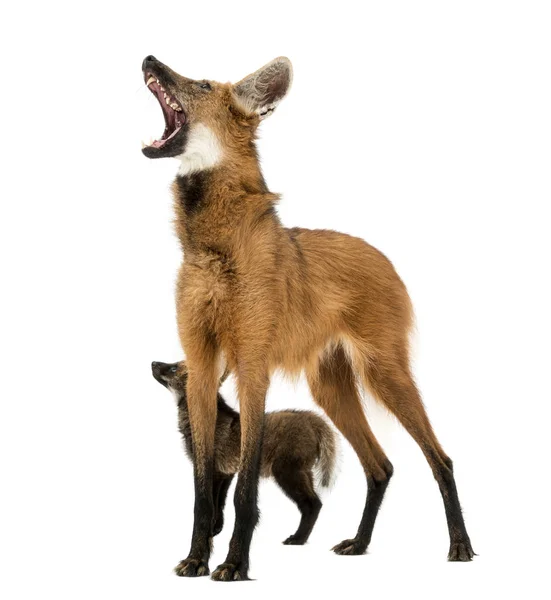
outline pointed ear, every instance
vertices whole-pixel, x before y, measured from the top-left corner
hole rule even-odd
[[[262,119],[270,115],[289,90],[292,80],[292,65],[288,58],[280,57],[273,60],[260,69],[244,78],[233,86],[233,92],[242,108],[248,112],[256,113]]]

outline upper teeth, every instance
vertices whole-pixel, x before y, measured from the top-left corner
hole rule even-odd
[[[166,104],[170,106],[174,110],[180,112],[182,111],[181,107],[174,101],[173,101],[160,84],[159,80],[150,75],[146,85],[148,86],[153,83],[157,82],[163,94]]]
[[[164,89],[161,85],[159,80],[152,76],[150,76],[146,84],[148,86],[156,81],[163,92],[164,90]]]
[[[169,105],[172,109],[176,111],[181,112],[182,110],[178,104],[170,98],[170,96],[165,93],[164,96],[165,101],[167,105]]]

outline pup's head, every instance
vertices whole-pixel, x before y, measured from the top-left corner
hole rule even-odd
[[[155,379],[169,390],[180,395],[185,395],[185,388],[187,380],[187,369],[184,361],[176,363],[152,362],[152,373]]]
[[[149,158],[176,157],[189,158],[195,155],[193,171],[212,167],[222,161],[224,157],[249,146],[259,121],[272,113],[289,89],[292,78],[292,69],[290,61],[284,57],[277,58],[235,84],[217,82],[209,80],[193,80],[178,74],[153,56],[148,56],[143,60],[142,69],[146,85],[157,98],[161,106],[165,121],[165,129],[161,138],[144,147],[142,151]]]

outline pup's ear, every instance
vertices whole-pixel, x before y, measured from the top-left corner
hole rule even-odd
[[[233,91],[238,102],[245,111],[259,114],[261,119],[270,115],[289,90],[292,80],[292,66],[290,60],[285,57],[280,57],[273,60],[260,69],[244,78],[233,86]]]
[[[184,361],[180,361],[178,364],[179,370],[185,375],[187,375],[188,371],[186,362]]]

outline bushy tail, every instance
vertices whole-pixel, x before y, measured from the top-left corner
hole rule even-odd
[[[338,449],[335,433],[327,423],[320,417],[316,421],[316,430],[319,446],[319,455],[316,467],[320,483],[322,487],[330,487],[333,482],[335,471]]]

